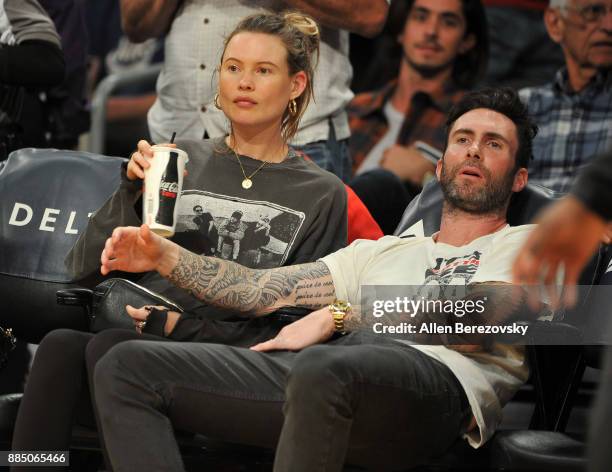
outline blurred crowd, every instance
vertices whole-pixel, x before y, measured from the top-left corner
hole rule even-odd
[[[314,83],[314,98],[291,145],[352,186],[387,235],[393,232],[405,207],[433,174],[435,164],[445,147],[444,119],[449,108],[469,90],[489,85],[508,85],[519,91],[539,129],[530,166],[530,181],[566,193],[579,169],[597,154],[612,146],[612,96],[609,69],[612,62],[612,17],[608,3],[571,0],[392,0],[381,0],[339,19],[305,1],[302,9],[323,25],[321,50]],[[89,128],[92,97],[100,81],[111,75],[124,75],[163,65],[155,86],[153,78],[115,91],[106,102],[105,154],[127,156],[138,138],[167,141],[173,131],[183,138],[216,137],[228,133],[225,117],[213,104],[218,59],[222,41],[240,17],[258,11],[300,7],[264,1],[244,5],[240,2],[104,0],[4,0],[0,14],[1,159],[20,147],[87,148],[87,137],[101,130]]]

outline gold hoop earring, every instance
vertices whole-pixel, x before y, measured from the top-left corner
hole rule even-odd
[[[290,115],[294,116],[296,115],[298,111],[297,108],[297,104],[294,98],[289,102],[288,106],[288,110]]]
[[[219,103],[219,95],[220,94],[216,93],[213,100],[214,104],[217,109],[222,110],[222,108]]]

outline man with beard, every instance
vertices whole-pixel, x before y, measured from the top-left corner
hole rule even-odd
[[[350,133],[349,146],[356,176],[349,184],[364,202],[385,234],[392,234],[407,204],[421,189],[424,182],[434,174],[436,161],[444,147],[445,136],[443,124],[449,108],[481,79],[486,69],[488,53],[488,41],[486,19],[480,0],[399,0],[391,3],[384,39],[390,46],[388,51],[380,51],[382,56],[397,58],[393,64],[376,64],[377,74],[389,77],[382,88],[357,95],[348,106]]]
[[[531,226],[509,227],[505,217],[511,194],[524,188],[527,182],[527,164],[535,131],[525,109],[512,89],[470,92],[455,106],[449,115],[447,147],[435,171],[444,189],[445,201],[440,231],[433,236],[405,239],[389,236],[376,241],[360,240],[314,263],[257,271],[227,261],[195,255],[151,233],[148,227],[115,229],[101,256],[103,275],[115,270],[136,271],[154,270],[208,303],[239,310],[250,316],[263,316],[281,307],[298,306],[315,311],[282,329],[276,337],[247,349],[221,345],[134,340],[120,343],[104,355],[96,367],[93,385],[104,441],[114,470],[183,470],[171,426],[227,440],[265,446],[276,446],[275,471],[341,470],[345,461],[381,470],[405,468],[424,463],[448,449],[460,436],[478,448],[490,438],[501,419],[501,408],[529,376],[523,350],[516,346],[415,345],[391,337],[367,335],[367,321],[360,308],[362,285],[420,286],[424,283],[444,289],[447,284],[463,284],[469,295],[479,291],[487,298],[487,321],[508,319],[521,305],[521,298],[511,291],[511,264],[516,251],[529,233]],[[130,313],[136,322],[146,321],[146,309]],[[169,331],[177,316],[168,316]]]
[[[486,69],[488,46],[485,12],[479,0],[403,0],[392,2],[384,33],[393,45],[393,50],[389,55],[398,57],[398,64],[388,65],[387,69],[394,69],[393,79],[380,89],[359,94],[350,103],[348,110],[352,135],[349,142],[354,168],[357,174],[381,167],[391,171],[403,180],[418,188],[428,172],[433,174],[435,167],[430,156],[423,154],[423,149],[416,149],[415,142],[421,141],[442,152],[445,137],[442,125],[449,108],[455,103],[481,78]]]

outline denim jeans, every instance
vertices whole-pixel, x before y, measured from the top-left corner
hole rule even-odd
[[[114,472],[184,470],[173,429],[198,432],[217,439],[266,447],[277,447],[274,471],[340,471],[346,461],[380,470],[418,465],[447,450],[464,430],[471,414],[463,388],[447,367],[409,346],[390,340],[374,339],[361,333],[353,333],[322,345],[313,346],[298,352],[281,351],[261,353],[238,347],[205,343],[152,342],[136,340],[119,343],[97,362],[93,381],[97,411],[107,450]]]
[[[349,151],[348,139],[337,140],[333,126],[330,120],[330,132],[328,140],[314,142],[301,146],[292,146],[297,150],[305,154],[320,167],[331,172],[340,178],[345,184],[351,178],[352,172],[352,163]]]

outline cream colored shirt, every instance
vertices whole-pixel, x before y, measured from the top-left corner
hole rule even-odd
[[[483,282],[510,282],[512,261],[534,224],[514,227],[506,226],[495,233],[481,237],[464,246],[458,247],[436,242],[430,237],[416,237],[405,239],[393,236],[387,236],[376,241],[358,240],[349,246],[321,259],[328,267],[332,276],[337,297],[360,305],[362,285],[399,285],[412,286],[438,283],[455,285]],[[466,434],[467,441],[475,448],[480,447],[490,438],[501,421],[503,406],[527,379],[529,371],[522,347],[495,344],[491,351],[466,354],[449,349],[445,346],[413,345],[418,349],[448,366],[464,388],[478,427]]]
[[[284,2],[271,0],[185,0],[176,15],[165,41],[165,62],[157,83],[157,100],[148,113],[149,129],[154,142],[167,142],[175,130],[182,139],[202,139],[205,130],[211,138],[228,134],[228,123],[223,113],[214,106],[213,99],[217,89],[218,67],[225,37],[229,34],[243,17],[262,11],[282,11],[288,7]],[[348,58],[349,42],[349,32],[322,27],[319,63],[315,72],[314,85],[314,97],[301,121],[299,131],[291,144],[300,145],[328,139],[330,117],[334,125],[337,139],[344,139],[350,135],[345,107],[353,97],[350,87],[352,68]]]

